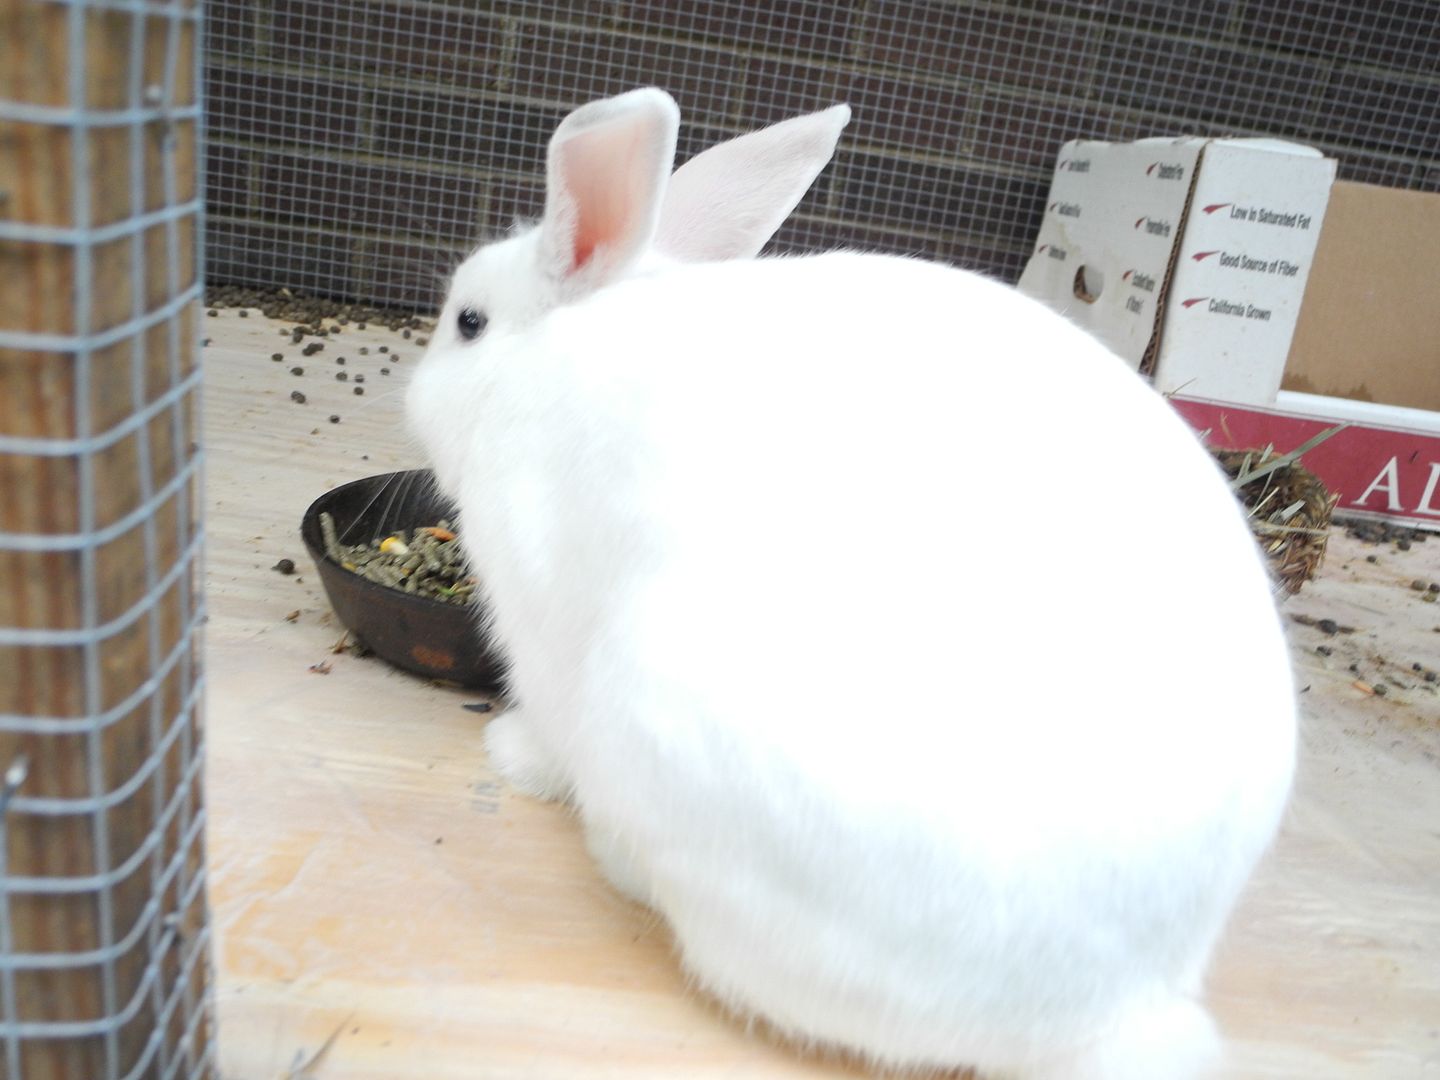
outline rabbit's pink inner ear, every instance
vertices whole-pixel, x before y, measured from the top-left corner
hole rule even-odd
[[[552,141],[548,172],[549,196],[542,232],[547,264],[567,291],[588,291],[624,275],[649,246],[659,217],[659,207],[673,162],[678,113],[671,98],[659,91],[647,88],[583,107],[564,121]]]
[[[653,227],[645,200],[647,194],[643,155],[645,140],[642,132],[627,132],[623,138],[600,139],[589,133],[572,138],[561,150],[560,165],[564,185],[575,209],[575,227],[571,238],[570,267],[571,272],[584,268],[599,249],[604,249],[622,256],[628,241],[634,243],[636,230],[645,230],[638,239],[643,245]]]

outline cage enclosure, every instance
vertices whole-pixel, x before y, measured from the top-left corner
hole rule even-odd
[[[57,3],[7,0],[0,8],[0,279],[0,622],[0,1074],[15,1080],[104,1080],[213,1076],[209,1020],[209,952],[204,837],[200,560],[202,542],[197,421],[201,195],[198,178],[201,25],[196,4],[129,1]]]
[[[206,1078],[232,1076],[521,1074],[596,1075],[624,1060],[678,1076],[706,1056],[737,1076],[815,1076],[810,1064],[694,1008],[654,922],[601,895],[570,819],[513,801],[482,757],[474,716],[490,705],[351,658],[311,569],[281,577],[270,566],[302,556],[301,513],[328,489],[419,465],[399,432],[398,397],[452,267],[476,245],[542,210],[546,140],[575,105],[650,83],[671,92],[683,114],[678,162],[727,137],[842,101],[855,109],[838,154],[769,247],[784,254],[850,247],[935,258],[1014,283],[1030,255],[1060,144],[1073,137],[1126,140],[1155,135],[1266,135],[1307,144],[1338,160],[1340,177],[1418,192],[1440,192],[1440,19],[1426,0],[1153,3],[1148,0],[889,0],[672,3],[663,0],[0,0],[0,740],[0,1079]],[[1285,857],[1308,872],[1263,883],[1262,904],[1303,914],[1277,934],[1244,927],[1219,1000],[1246,1063],[1305,1076],[1360,1060],[1419,1061],[1432,1041],[1435,981],[1433,866],[1433,727],[1411,726],[1357,770],[1348,749],[1307,748],[1323,766]],[[1374,631],[1408,666],[1387,675],[1327,617],[1338,682],[1313,669],[1315,722],[1368,731],[1339,694],[1404,678],[1429,686],[1410,611]],[[1336,991],[1295,1001],[1254,972],[1309,969]],[[1384,881],[1317,850],[1375,851],[1408,846]],[[200,334],[213,335],[206,377],[215,429],[200,433]],[[1335,819],[1334,804],[1363,797],[1378,822]],[[213,977],[211,901],[230,940]],[[1365,605],[1334,589],[1321,595],[1361,626]],[[223,478],[207,527],[201,461]],[[1316,958],[1311,943],[1354,939],[1366,949]],[[205,647],[231,664],[203,665],[200,627],[223,606]],[[202,696],[222,679],[228,692],[203,723]],[[1311,552],[1284,550],[1286,566],[1310,565]]]

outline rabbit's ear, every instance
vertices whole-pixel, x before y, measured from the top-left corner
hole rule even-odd
[[[799,202],[834,153],[839,136],[852,115],[847,105],[838,105],[823,111],[798,117],[717,145],[690,159],[671,176],[654,245],[658,252],[683,261],[698,262],[750,257],[757,254]]]
[[[679,110],[671,96],[656,88],[644,88],[584,105],[565,118],[552,137],[548,149],[546,206],[540,229],[540,267],[570,300],[623,276],[652,242],[673,161],[679,121]]]

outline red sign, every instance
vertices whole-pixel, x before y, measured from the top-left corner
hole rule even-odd
[[[1303,455],[1302,464],[1339,497],[1336,513],[1394,519],[1429,529],[1440,530],[1440,435],[1350,420],[1349,426]],[[1225,449],[1258,449],[1272,444],[1279,453],[1288,452],[1341,420],[1176,396],[1171,398],[1172,405],[1197,431],[1208,432],[1207,443]]]

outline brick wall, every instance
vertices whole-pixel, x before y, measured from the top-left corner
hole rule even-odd
[[[294,288],[424,308],[437,302],[445,273],[478,239],[540,210],[544,144],[559,117],[581,101],[651,82],[667,88],[683,109],[680,160],[711,142],[796,113],[847,100],[856,111],[835,162],[776,239],[781,251],[849,245],[932,256],[1015,280],[1037,224],[1058,144],[1077,136],[1123,139],[1178,132],[1264,134],[1306,141],[1340,159],[1342,177],[1440,191],[1440,21],[1430,0],[1193,0],[1089,0],[770,2],[374,0],[212,0],[207,7],[209,279]]]

